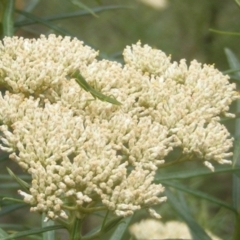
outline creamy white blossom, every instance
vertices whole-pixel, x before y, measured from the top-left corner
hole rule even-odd
[[[136,240],[149,239],[181,239],[185,240],[188,239],[192,239],[192,237],[187,225],[185,223],[176,221],[171,221],[164,223],[155,219],[146,219],[139,222],[135,223],[129,227],[129,230],[131,234]],[[210,232],[210,231],[206,230],[207,234],[211,237],[212,240],[219,240],[221,239]]]
[[[52,34],[48,38],[43,35],[38,39],[27,39],[15,37],[5,37],[0,44],[0,53],[1,57],[0,66],[0,84],[5,86],[14,93],[32,94],[37,95],[52,86],[58,85],[62,78],[65,78],[67,74],[78,68],[82,65],[92,62],[98,54],[96,51],[87,46],[84,46],[82,42],[76,39],[72,39],[69,37],[61,38],[63,37],[58,37]]]
[[[165,9],[168,5],[168,0],[137,0],[155,9],[160,10]]]
[[[6,90],[0,95],[1,149],[10,153],[10,157],[32,176],[32,185],[28,192],[19,191],[25,202],[30,203],[32,211],[46,212],[47,219],[68,218],[70,212],[75,211],[80,219],[89,211],[97,211],[98,207],[111,210],[117,215],[125,217],[142,208],[146,208],[153,217],[161,217],[151,207],[165,201],[166,197],[162,196],[164,189],[161,184],[154,184],[155,171],[164,164],[166,156],[177,147],[182,149],[183,154],[200,161],[214,171],[213,161],[221,164],[230,163],[232,140],[227,130],[219,121],[221,116],[233,117],[228,111],[230,103],[239,98],[234,85],[229,83],[229,79],[212,66],[203,65],[193,60],[188,67],[184,59],[178,63],[174,62],[164,53],[147,45],[142,46],[140,42],[132,46],[126,47],[123,53],[125,65],[113,61],[96,59],[97,52],[76,39],[57,37],[51,34],[48,38],[43,36],[38,39],[5,38],[0,45],[0,83]],[[119,106],[104,101],[94,100],[91,94],[80,87],[71,74],[79,72],[93,88],[107,96],[115,98],[123,104]]]

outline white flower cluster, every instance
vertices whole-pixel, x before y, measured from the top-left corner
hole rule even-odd
[[[145,219],[130,226],[129,230],[131,234],[136,240],[149,239],[181,239],[185,240],[188,239],[192,239],[191,233],[190,232],[186,224],[182,222],[174,221],[170,221],[165,223],[158,221],[160,220],[152,219]],[[206,230],[207,234],[211,237],[212,240],[220,240],[220,238],[212,234],[210,231]]]
[[[34,94],[35,95],[42,92],[52,86],[57,86],[62,79],[70,72],[77,68],[80,64],[85,64],[92,61],[99,54],[89,47],[84,46],[82,42],[75,39],[71,40],[70,37],[63,38],[52,35],[46,38],[43,34],[40,39],[27,39],[15,37],[11,38],[5,36],[4,40],[0,44],[1,61],[0,66],[0,85],[6,86],[11,92],[16,93]]]
[[[168,5],[168,0],[137,0],[155,9],[160,10],[161,10],[165,9]]]
[[[209,160],[228,164],[229,150],[232,145],[232,140],[224,126],[219,123],[219,115],[232,116],[228,112],[230,103],[239,97],[235,90],[235,85],[229,83],[228,78],[211,66],[202,66],[194,60],[188,67],[183,59],[179,64],[170,62],[170,58],[160,51],[139,43],[125,49],[123,53],[125,65],[106,60],[96,60],[97,52],[86,46],[76,39],[63,38],[52,35],[48,37],[43,36],[34,40],[6,37],[0,45],[0,84],[5,90],[0,96],[1,149],[10,153],[10,157],[32,176],[32,185],[28,192],[18,191],[24,197],[24,201],[32,205],[31,210],[45,212],[48,218],[67,218],[71,211],[77,212],[79,219],[99,205],[114,212],[119,216],[129,216],[137,209],[147,208],[152,216],[160,217],[151,207],[167,199],[159,196],[164,190],[162,185],[153,183],[156,169],[164,163],[164,158],[176,147],[181,147],[184,154],[194,156],[205,163],[208,168],[214,169]],[[81,88],[72,76],[75,71],[79,72],[93,88],[107,96],[115,98],[123,104],[119,106],[104,101],[94,100],[90,93]]]

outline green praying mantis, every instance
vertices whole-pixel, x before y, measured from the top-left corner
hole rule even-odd
[[[89,84],[81,74],[79,70],[78,70],[71,74],[70,73],[70,77],[73,77],[80,86],[82,88],[86,91],[90,93],[94,98],[94,99],[98,98],[99,100],[111,103],[116,105],[120,105],[123,104],[116,100],[116,98],[105,95],[97,90],[91,86]]]

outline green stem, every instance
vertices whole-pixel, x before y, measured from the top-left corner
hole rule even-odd
[[[72,223],[72,226],[71,226],[69,234],[70,234],[70,240],[81,240],[81,230],[80,232],[81,228],[82,220],[75,217]]]
[[[42,215],[42,227],[50,227],[55,225],[54,221],[50,219],[47,221],[45,221],[46,215],[44,212]],[[55,239],[55,230],[53,230],[51,231],[43,232],[43,239]]]
[[[158,166],[159,170],[161,168],[163,168],[175,165],[181,163],[189,161],[191,161],[192,157],[191,156],[189,157],[184,157],[170,162],[166,163],[163,164]]]
[[[106,210],[106,207],[104,206],[97,207],[87,208],[82,207],[78,206],[79,207],[73,206],[68,206],[64,205],[63,208],[71,211],[79,211],[79,210],[83,213],[93,213],[93,212]]]
[[[14,34],[14,20],[13,15],[15,8],[15,0],[5,0],[4,2],[3,0],[4,11],[3,9],[2,26],[2,33],[3,37],[6,36],[13,36]]]
[[[236,214],[235,225],[235,227],[232,240],[239,240],[240,238],[240,215],[238,214]]]

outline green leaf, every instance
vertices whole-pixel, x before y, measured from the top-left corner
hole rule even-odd
[[[1,228],[0,229],[0,236],[2,240],[2,237],[6,237],[10,235],[6,234],[8,233],[6,232]]]
[[[68,35],[68,36],[72,36],[72,34],[65,30],[53,24],[48,21],[44,20],[44,18],[41,18],[34,15],[25,11],[19,10],[14,10],[18,13],[25,16],[26,17],[30,19],[36,21],[34,22],[39,23],[48,27],[53,30],[54,30],[59,33],[65,36]]]
[[[237,212],[239,213],[234,216],[236,216],[235,225],[233,236],[232,240],[238,240],[240,237],[240,227],[239,229],[240,223],[240,178],[239,174],[234,174],[233,177],[233,205]],[[235,122],[235,139],[234,146],[233,161],[233,165],[235,168],[240,166],[240,121],[238,118]],[[231,69],[235,69],[240,68],[240,62],[238,58],[231,50],[226,48],[225,51],[229,65]],[[238,101],[236,105],[236,111],[239,112],[240,110],[240,102]],[[240,72],[236,72],[232,75],[236,78],[240,78]],[[238,4],[239,6],[239,1],[236,1]]]
[[[116,217],[110,220],[105,224],[101,230],[102,233],[106,233],[116,226],[117,225],[118,225],[123,218],[124,217]]]
[[[237,72],[240,72],[240,68],[235,68],[237,69],[232,69],[224,71],[222,72],[225,74],[229,74]]]
[[[40,0],[32,0],[28,2],[29,3],[25,5],[24,8],[21,9],[24,10],[26,12],[30,12],[34,10],[38,4],[39,4]],[[20,20],[24,21],[22,20],[26,18],[22,15],[20,15],[19,17],[18,15],[17,21],[22,21]],[[16,25],[16,19],[14,25],[15,27]]]
[[[97,239],[109,231],[116,226],[117,226],[116,230],[117,229],[123,224],[125,223],[123,222],[120,223],[120,221],[124,218],[122,217],[115,217],[111,219],[105,223],[104,223],[107,219],[108,213],[106,213],[105,219],[102,224],[102,226],[98,226],[93,229],[81,238],[83,239],[81,240],[90,240]],[[114,239],[114,240],[116,239],[115,238],[111,238],[111,240]],[[122,233],[120,230],[119,233]],[[119,240],[118,239],[117,237],[116,240]],[[126,227],[128,226],[123,225]],[[127,223],[126,225],[128,225]],[[114,233],[115,235],[115,232]]]
[[[0,181],[5,181],[12,180],[12,176],[10,176],[6,174],[1,174],[0,177]],[[27,180],[30,181],[31,180],[31,176],[26,174],[20,174],[22,175],[18,175],[18,179],[19,178],[23,180]]]
[[[133,217],[133,215],[125,218],[124,217],[124,221],[123,221],[119,224],[114,232],[111,236],[109,240],[124,240],[124,235],[126,231],[127,231],[130,223]]]
[[[236,169],[240,167],[240,136],[239,136],[235,138],[234,142],[234,146],[233,159],[233,167]]]
[[[6,36],[10,36],[10,37],[14,35],[14,24],[13,15],[15,7],[15,0],[8,0],[3,2],[3,12],[2,23],[3,33],[2,31],[3,36],[2,37]]]
[[[92,9],[88,7],[88,6],[84,4],[79,0],[71,0],[72,3],[80,8],[84,9],[93,15],[93,16],[98,17],[92,10]]]
[[[167,188],[165,189],[165,193],[168,199],[168,201],[171,205],[172,207],[178,214],[187,224],[190,229],[192,234],[193,240],[211,240],[211,239],[207,234],[195,220],[190,214],[186,204],[178,198]]]
[[[210,32],[213,32],[218,34],[229,35],[236,36],[240,36],[240,33],[238,32],[234,32],[224,31],[213,29],[209,29]]]
[[[223,49],[225,50],[225,53],[227,57],[228,63],[231,69],[239,69],[240,67],[240,62],[236,55],[229,49],[227,48]],[[240,70],[239,72],[235,72],[233,75],[237,77],[240,77]]]
[[[181,170],[168,172],[163,172],[159,171],[157,174],[157,177],[155,181],[159,183],[160,182],[168,180],[185,179],[193,178],[198,177],[210,176],[221,173],[233,173],[240,172],[240,167],[236,168],[222,167],[216,168],[214,172],[211,171],[205,167],[204,168],[195,170],[187,171],[184,169],[182,172]]]
[[[9,229],[17,231],[21,230],[25,227],[20,224],[17,224],[7,223],[5,224],[0,224],[0,228]]]
[[[239,214],[236,214],[235,226],[234,233],[234,240],[236,239],[236,240],[240,238],[240,227],[239,229],[240,221],[240,176],[236,174],[234,174],[233,177],[233,205],[238,213]],[[233,162],[233,167],[240,166],[240,137],[239,135],[236,139],[235,137],[234,145]]]
[[[55,239],[55,232],[53,229],[52,231],[48,231],[43,233],[43,237],[42,240],[51,240]],[[45,221],[46,214],[42,214],[42,227],[48,227],[55,226],[55,225],[54,221],[49,219],[48,221]]]
[[[13,198],[9,197],[5,197],[4,196],[3,201],[8,201],[20,203],[26,203],[21,199]]]
[[[26,182],[17,176],[8,168],[7,169],[7,170],[10,176],[12,176],[12,178],[16,180],[19,185],[26,191],[28,192],[30,187],[30,185]]]
[[[49,231],[54,230],[61,229],[65,228],[63,226],[59,225],[55,225],[55,226],[40,228],[29,230],[23,231],[16,233],[10,235],[5,237],[1,238],[1,240],[12,240],[14,238],[18,238],[27,236],[32,235],[38,234]]]
[[[109,96],[107,96],[98,91],[89,85],[87,81],[84,78],[79,71],[79,69],[72,74],[70,74],[70,78],[71,77],[75,78],[76,81],[80,86],[82,88],[86,91],[90,93],[94,98],[98,98],[99,100],[111,103],[117,105],[121,105],[121,103],[114,98]]]
[[[90,15],[89,11],[83,10],[79,11],[77,11],[68,13],[64,13],[46,17],[40,18],[48,22],[59,20],[61,20],[78,17]],[[127,9],[125,8],[129,9],[131,7],[117,5],[113,6],[109,5],[110,6],[106,6],[100,7],[92,8],[92,11],[95,13],[102,12],[110,10]],[[27,20],[15,22],[15,26],[18,27],[20,27],[33,24],[38,23],[38,21],[31,19],[32,20]]]
[[[240,238],[240,227],[239,229],[240,223],[240,216],[238,213],[235,218],[235,228],[233,233],[233,237],[232,240],[239,240]]]
[[[163,185],[166,186],[172,187],[179,190],[193,195],[196,197],[201,198],[218,205],[221,207],[225,208],[232,211],[232,212],[237,213],[235,208],[234,208],[230,205],[223,201],[219,200],[219,199],[212,196],[201,191],[197,190],[194,189],[194,190],[179,183],[172,182],[168,181],[169,182],[162,182]]]
[[[0,189],[14,189],[19,188],[19,184],[14,182],[10,183],[1,183],[0,185]]]
[[[240,8],[240,0],[235,0],[235,1]]]
[[[9,206],[5,206],[1,209],[0,213],[0,217],[5,216],[3,215],[8,215],[9,213],[24,207],[26,207],[26,204],[12,204]]]

